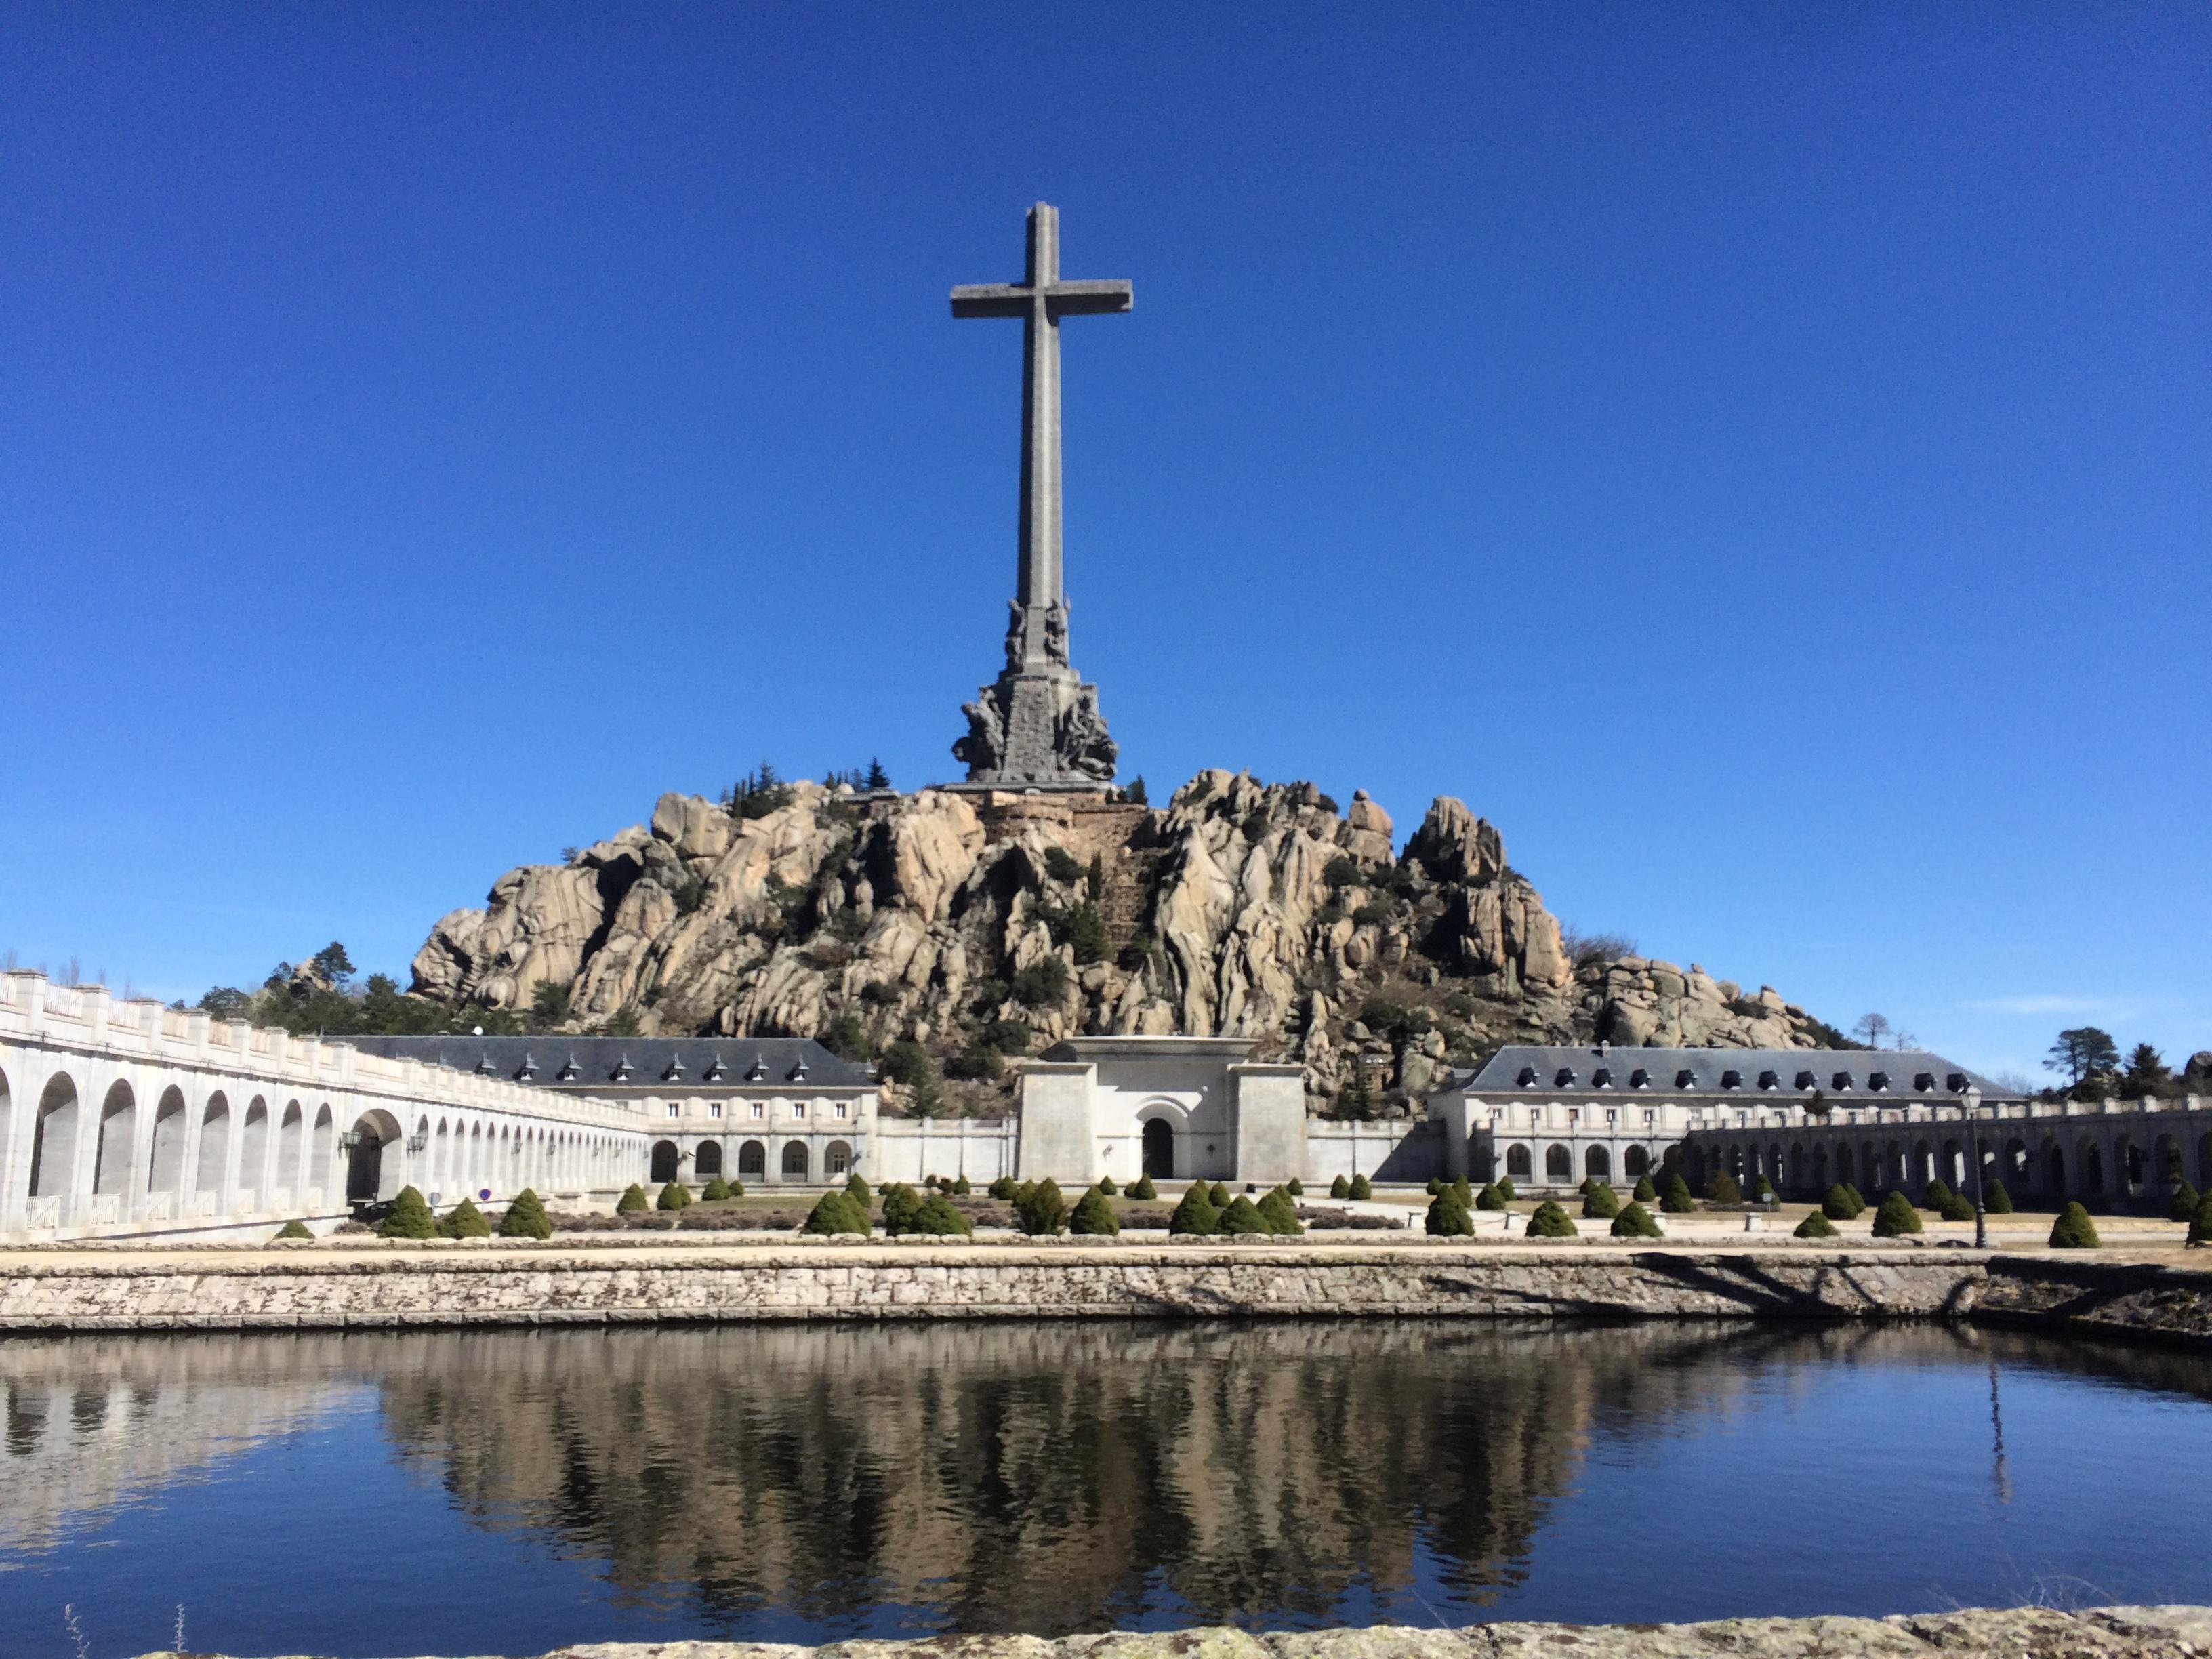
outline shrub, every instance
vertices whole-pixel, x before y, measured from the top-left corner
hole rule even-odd
[[[1435,1197],[1428,1207],[1425,1225],[1428,1236],[1443,1237],[1474,1237],[1475,1231],[1471,1214],[1459,1200],[1456,1193],[1447,1188]]]
[[[1658,1238],[1663,1237],[1659,1224],[1641,1202],[1632,1200],[1613,1219],[1609,1231],[1613,1237]]]
[[[492,1232],[490,1224],[471,1199],[465,1196],[439,1222],[439,1231],[446,1237],[456,1239],[489,1237]]]
[[[1270,1230],[1265,1218],[1249,1198],[1238,1194],[1221,1213],[1218,1229],[1219,1234],[1225,1237],[1267,1235]]]
[[[1876,1213],[1872,1230],[1874,1237],[1883,1238],[1917,1235],[1923,1231],[1923,1225],[1916,1211],[1902,1193],[1893,1190],[1884,1199]]]
[[[427,1239],[436,1236],[435,1224],[428,1206],[418,1189],[411,1184],[403,1188],[386,1216],[377,1224],[377,1235],[386,1238]]]
[[[1425,1184],[1425,1193],[1432,1198],[1437,1195],[1443,1190],[1444,1183],[1439,1177],[1431,1177]]]
[[[1073,884],[1084,877],[1084,867],[1063,848],[1054,845],[1047,847],[1044,853],[1044,861],[1046,871],[1052,879],[1065,884]]]
[[[1294,1176],[1285,1185],[1284,1190],[1293,1199],[1301,1198],[1304,1195],[1304,1189],[1302,1181]]]
[[[1010,1176],[1002,1176],[991,1182],[987,1189],[988,1194],[993,1199],[1003,1201],[1013,1200],[1018,1189],[1016,1182]]]
[[[649,1208],[649,1201],[639,1183],[632,1183],[628,1186],[619,1200],[616,1207],[617,1215],[642,1212]]]
[[[1185,1192],[1170,1219],[1170,1234],[1182,1236],[1209,1236],[1216,1232],[1219,1219],[1218,1212],[1211,1201],[1210,1194],[1204,1182],[1194,1182]]]
[[[709,1179],[702,1189],[702,1201],[721,1201],[728,1200],[732,1195],[728,1182],[719,1174]]]
[[[1349,1198],[1351,1190],[1349,1182],[1346,1176],[1340,1174],[1333,1180],[1330,1188],[1330,1195],[1333,1199],[1344,1200]]]
[[[1833,1223],[1823,1210],[1815,1210],[1807,1215],[1794,1230],[1793,1236],[1800,1238],[1814,1239],[1833,1238],[1838,1236]]]
[[[1371,1187],[1367,1177],[1364,1175],[1355,1174],[1350,1180],[1348,1196],[1352,1201],[1364,1201],[1371,1199]]]
[[[1754,1198],[1763,1202],[1776,1198],[1776,1191],[1768,1177],[1762,1173],[1757,1179],[1754,1188]]]
[[[856,1172],[851,1175],[844,1188],[864,1210],[872,1207],[875,1200],[868,1182]]]
[[[2014,1214],[2014,1207],[2008,1193],[2001,1178],[1991,1177],[1984,1187],[1984,1208],[1990,1214]]]
[[[972,1194],[972,1185],[968,1177],[963,1175],[954,1178],[948,1191],[954,1196],[967,1196]]]
[[[1947,1200],[1952,1195],[1952,1189],[1939,1177],[1930,1178],[1926,1187],[1923,1206],[1940,1214]]]
[[[1116,1237],[1119,1231],[1118,1221],[1111,1199],[1103,1189],[1106,1183],[1103,1182],[1087,1190],[1077,1204],[1068,1221],[1068,1231],[1072,1235],[1091,1237]]]
[[[1821,1211],[1825,1218],[1832,1220],[1847,1220],[1855,1218],[1861,1212],[1861,1207],[1854,1202],[1849,1192],[1839,1183],[1829,1187],[1822,1200]]]
[[[1683,1177],[1679,1172],[1669,1177],[1660,1200],[1662,1212],[1671,1214],[1687,1214],[1694,1212],[1695,1202]]]
[[[903,1183],[895,1182],[886,1186],[882,1194],[881,1208],[884,1230],[886,1237],[899,1237],[915,1231],[915,1223],[925,1201],[921,1195]],[[861,1200],[848,1188],[847,1195],[858,1206]]]
[[[301,1218],[294,1218],[287,1222],[274,1237],[278,1240],[298,1239],[312,1239],[314,1236]]]
[[[1499,1179],[1496,1184],[1501,1194],[1509,1203],[1516,1200],[1517,1196],[1517,1191],[1510,1176]]]
[[[1532,1215],[1526,1229],[1527,1237],[1544,1238],[1563,1238],[1577,1237],[1579,1232],[1574,1222],[1557,1202],[1547,1200],[1539,1206]]]
[[[1304,1230],[1298,1218],[1294,1201],[1285,1187],[1277,1187],[1261,1198],[1255,1206],[1272,1235],[1294,1237],[1302,1235]]]
[[[1474,1194],[1466,1177],[1462,1176],[1455,1179],[1451,1185],[1452,1189],[1457,1195],[1463,1207],[1471,1207],[1474,1202]]]
[[[1013,996],[1031,1007],[1057,1005],[1065,993],[1068,981],[1068,964],[1059,956],[1045,956],[1015,974],[1011,983]]]
[[[1648,1172],[1638,1178],[1632,1191],[1632,1201],[1640,1204],[1650,1204],[1657,1201],[1657,1192]]]
[[[1507,1206],[1505,1199],[1496,1183],[1488,1183],[1477,1194],[1474,1202],[1476,1208],[1487,1212],[1504,1211]]]
[[[1715,1203],[1723,1205],[1736,1205],[1742,1202],[1742,1195],[1740,1185],[1728,1170],[1720,1170],[1711,1176],[1707,1184],[1707,1198]]]
[[[1583,1212],[1584,1218],[1612,1220],[1620,1214],[1621,1207],[1617,1195],[1607,1183],[1601,1182],[1593,1185],[1584,1197]]]
[[[819,1236],[857,1234],[866,1237],[872,1231],[869,1217],[846,1191],[836,1190],[824,1194],[816,1203],[799,1229],[803,1234]]]
[[[2184,1178],[2177,1176],[2169,1209],[2169,1219],[2185,1222],[2193,1219],[2200,1201],[2199,1193]]]
[[[2186,1236],[2186,1245],[2193,1248],[2212,1243],[2212,1192],[2208,1192],[2201,1197],[2197,1209],[2191,1218]]]
[[[735,1199],[744,1198],[746,1190],[741,1179],[733,1179],[726,1182],[729,1197]]]
[[[1212,1185],[1209,1194],[1210,1200],[1217,1210],[1225,1212],[1231,1200],[1231,1196],[1224,1184],[1216,1182]]]
[[[551,1235],[551,1225],[542,1202],[532,1188],[525,1188],[509,1204],[501,1221],[498,1233],[503,1237],[549,1238]]]
[[[1156,1200],[1158,1196],[1157,1188],[1148,1173],[1127,1188],[1127,1195],[1134,1200],[1149,1201]]]
[[[664,1185],[658,1196],[655,1206],[660,1212],[678,1212],[687,1206],[691,1200],[688,1189],[679,1181],[671,1181]]]
[[[919,1235],[971,1237],[973,1229],[969,1218],[945,1197],[940,1194],[926,1199],[915,1216],[911,1231]]]
[[[1857,1210],[1862,1212],[1869,1206],[1862,1192],[1851,1182],[1847,1182],[1841,1183],[1844,1190],[1850,1196]]]
[[[1939,1212],[1942,1218],[1948,1221],[1972,1221],[1975,1217],[1975,1208],[1971,1200],[1958,1193],[1950,1193],[1945,1197]]]
[[[2049,1247],[2054,1249],[2100,1248],[2100,1241],[2094,1223],[2082,1206],[2076,1201],[2068,1203],[2055,1222],[2049,1240]]]
[[[1109,1197],[1117,1195],[1119,1189],[1111,1176],[1103,1176],[1097,1184],[1097,1190]]]
[[[1030,1237],[1058,1235],[1066,1224],[1067,1207],[1057,1182],[1048,1178],[1031,1188],[1026,1195],[1017,1199],[1018,1221],[1021,1231]]]

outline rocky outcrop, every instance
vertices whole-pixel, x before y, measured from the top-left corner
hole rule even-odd
[[[453,1007],[542,1012],[586,1026],[635,1020],[645,1030],[820,1036],[856,1052],[906,1037],[974,1063],[983,1035],[1025,1026],[1035,1046],[1072,1034],[1244,1034],[1306,1064],[1310,1091],[1326,1099],[1360,1078],[1417,1094],[1448,1066],[1511,1040],[1810,1046],[1816,1023],[1778,996],[1633,957],[1577,964],[1538,892],[1507,863],[1500,832],[1454,799],[1437,799],[1398,855],[1390,815],[1361,792],[1345,812],[1310,783],[1263,784],[1246,774],[1206,770],[1157,810],[1096,796],[945,791],[863,795],[801,783],[726,806],[695,796],[663,795],[648,819],[555,866],[523,866],[500,878],[483,906],[442,916],[415,958],[413,992]]]

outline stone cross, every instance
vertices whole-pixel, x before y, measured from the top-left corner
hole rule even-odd
[[[1124,280],[1063,280],[1060,274],[1057,209],[1039,202],[1028,214],[1026,272],[1023,283],[956,286],[950,294],[953,317],[1020,317],[1024,322],[1024,401],[1022,434],[1016,640],[1009,634],[1010,666],[1039,667],[1048,662],[1066,663],[1065,596],[1062,583],[1061,405],[1059,323],[1064,316],[1127,313],[1133,306],[1133,284]]]

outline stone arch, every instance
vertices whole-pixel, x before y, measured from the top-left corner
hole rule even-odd
[[[674,1140],[664,1139],[654,1141],[650,1151],[648,1178],[653,1183],[662,1184],[677,1180],[679,1175],[681,1158],[679,1149]]]
[[[2131,1136],[2123,1135],[2118,1139],[2115,1149],[2115,1175],[2118,1194],[2124,1198],[2132,1199],[2142,1195],[2145,1184],[2146,1163],[2142,1148]]]
[[[1943,1181],[1954,1192],[1971,1192],[1970,1179],[1964,1147],[1955,1138],[1947,1138],[1942,1142],[1941,1162]]]
[[[1903,1183],[1909,1187],[1923,1190],[1934,1174],[1934,1162],[1931,1146],[1926,1139],[1913,1141]]]
[[[319,1107],[311,1132],[309,1159],[308,1187],[319,1194],[327,1194],[329,1189],[335,1137],[334,1115],[328,1101]]]
[[[390,1112],[380,1108],[366,1109],[357,1117],[352,1132],[356,1138],[349,1156],[345,1197],[351,1203],[367,1203],[395,1196],[404,1183],[400,1159],[387,1155],[389,1149],[404,1138],[400,1123]]]
[[[1836,1184],[1852,1183],[1854,1180],[1854,1159],[1851,1147],[1848,1142],[1838,1142],[1835,1148],[1834,1181]]]
[[[1545,1158],[1547,1182],[1552,1184],[1573,1182],[1573,1163],[1571,1151],[1565,1144],[1555,1143],[1547,1148]]]
[[[1143,1122],[1140,1132],[1142,1174],[1149,1177],[1170,1180],[1174,1177],[1176,1133],[1174,1125],[1165,1116],[1155,1116]]]
[[[1625,1177],[1632,1181],[1643,1178],[1650,1172],[1650,1157],[1649,1149],[1641,1145],[1632,1145],[1625,1150],[1623,1163]]]
[[[804,1182],[808,1179],[811,1162],[808,1145],[802,1139],[790,1139],[784,1144],[781,1156],[781,1170],[783,1177]]]
[[[1525,1182],[1532,1178],[1532,1160],[1531,1149],[1525,1144],[1516,1143],[1509,1146],[1506,1152],[1506,1173],[1509,1179]]]
[[[2212,1186],[2212,1133],[2207,1133],[2200,1138],[2197,1149],[2199,1162],[2199,1180],[2197,1184],[2201,1189]]]
[[[1586,1178],[1609,1182],[1612,1172],[1611,1158],[1608,1149],[1601,1145],[1593,1145],[1586,1150],[1584,1159],[1584,1175]]]
[[[257,1096],[248,1104],[240,1127],[238,1188],[241,1194],[258,1194],[264,1183],[268,1138],[268,1108],[264,1098]]]
[[[831,1141],[825,1149],[823,1164],[824,1178],[835,1180],[848,1176],[852,1168],[852,1149],[848,1142],[840,1139]]]
[[[463,1184],[471,1193],[489,1188],[484,1164],[484,1127],[479,1121],[471,1123],[469,1129],[467,1161],[468,1166]]]
[[[709,1139],[700,1141],[695,1147],[693,1173],[702,1181],[724,1174],[725,1148],[719,1139]]]
[[[300,1103],[295,1099],[289,1103],[281,1117],[277,1139],[277,1177],[272,1184],[281,1189],[295,1189],[301,1182],[305,1154],[305,1115]]]
[[[2067,1191],[2064,1156],[2060,1147],[2055,1141],[2046,1143],[2044,1159],[2046,1192],[2051,1196],[2063,1198]]]
[[[220,1089],[211,1094],[203,1109],[198,1160],[194,1189],[202,1193],[220,1193],[224,1182],[231,1127],[231,1115],[227,1097]]]
[[[2179,1142],[2172,1133],[2160,1133],[2154,1143],[2151,1164],[2162,1191],[2170,1200],[2185,1177],[2185,1169]]]
[[[34,1123],[32,1162],[28,1180],[28,1195],[34,1198],[66,1196],[72,1181],[81,1111],[79,1095],[74,1080],[68,1073],[58,1072],[50,1078],[42,1091]]]
[[[135,1094],[127,1082],[119,1079],[110,1086],[101,1106],[94,1170],[94,1192],[100,1194],[127,1193],[131,1190],[137,1111]]]
[[[1791,1142],[1789,1148],[1787,1162],[1788,1176],[1786,1185],[1791,1191],[1802,1191],[1808,1183],[1808,1159],[1805,1148],[1802,1142]]]
[[[2025,1143],[2019,1136],[2013,1136],[2006,1141],[2001,1163],[2002,1178],[2007,1182],[2008,1187],[2017,1185],[2024,1188],[2033,1183],[2027,1150]]]
[[[2085,1138],[2081,1141],[2078,1151],[2079,1181],[2082,1191],[2087,1194],[2101,1195],[2106,1190],[2101,1150],[2094,1140]]]
[[[738,1159],[738,1174],[741,1179],[747,1178],[758,1179],[765,1176],[767,1166],[767,1154],[764,1144],[757,1139],[748,1139],[739,1146]]]
[[[148,1190],[154,1193],[173,1193],[180,1189],[183,1177],[187,1123],[185,1102],[181,1089],[172,1084],[162,1091],[156,1103],[149,1159]]]
[[[1830,1152],[1826,1142],[1815,1143],[1813,1152],[1810,1188],[1816,1194],[1824,1194],[1831,1182],[1829,1175]]]

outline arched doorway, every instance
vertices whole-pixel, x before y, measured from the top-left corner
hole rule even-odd
[[[385,1156],[386,1146],[400,1139],[399,1123],[386,1112],[378,1110],[362,1114],[353,1127],[348,1156],[346,1195],[349,1203],[368,1203],[389,1195],[384,1190],[389,1171]],[[252,1118],[250,1109],[247,1121],[248,1135],[241,1146],[251,1146]]]
[[[649,1178],[653,1182],[665,1184],[678,1178],[679,1162],[678,1150],[673,1140],[661,1139],[653,1143],[650,1155]]]
[[[1611,1163],[1608,1150],[1601,1146],[1592,1146],[1585,1152],[1585,1176],[1596,1182],[1606,1182],[1611,1179]]]
[[[694,1150],[694,1174],[702,1180],[722,1176],[724,1163],[724,1151],[720,1141],[709,1139],[700,1142]]]
[[[793,1140],[785,1144],[781,1157],[781,1174],[787,1179],[806,1180],[809,1175],[810,1159],[808,1146],[804,1141]]]
[[[824,1171],[826,1178],[835,1180],[847,1176],[851,1172],[851,1148],[846,1141],[836,1140],[830,1143],[825,1150]]]
[[[35,1121],[28,1195],[34,1198],[65,1196],[73,1178],[78,1110],[78,1094],[72,1079],[66,1073],[58,1073],[50,1079],[42,1092]]]
[[[1174,1128],[1165,1118],[1153,1118],[1144,1124],[1142,1131],[1142,1170],[1145,1176],[1158,1179],[1171,1179],[1174,1176]]]
[[[748,1140],[742,1144],[738,1154],[738,1173],[741,1178],[759,1178],[764,1176],[766,1169],[766,1155],[764,1145],[757,1140]]]

